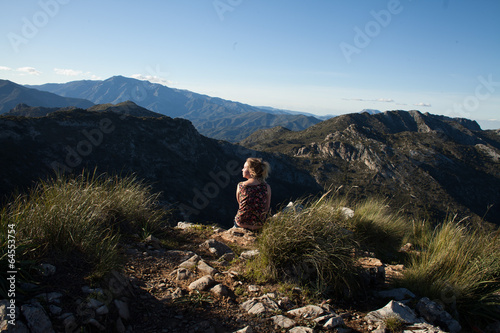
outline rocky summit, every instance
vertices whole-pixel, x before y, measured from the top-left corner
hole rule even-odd
[[[298,132],[287,131],[280,128],[256,132],[241,142],[245,147],[270,152],[280,152],[293,158],[296,164],[309,171],[324,188],[344,186],[341,191],[353,197],[379,196],[390,198],[394,205],[421,217],[441,220],[448,214],[458,213],[460,216],[500,224],[500,137],[496,131],[483,131],[476,122],[467,119],[446,117],[413,111],[389,111],[377,114],[362,113],[344,115],[327,120]]]

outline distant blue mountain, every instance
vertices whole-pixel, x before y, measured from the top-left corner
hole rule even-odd
[[[116,104],[129,100],[147,109],[167,116],[184,118],[190,120],[201,133],[211,137],[233,141],[238,141],[244,138],[256,130],[278,126],[282,126],[294,130],[302,130],[321,121],[319,118],[309,115],[284,113],[280,114],[269,112],[260,108],[245,104],[200,94],[185,90],[170,88],[163,85],[121,76],[115,76],[106,80],[98,81],[76,81],[60,84],[47,84],[29,87],[57,94],[61,96],[86,99],[98,104],[103,104],[107,103]]]
[[[41,107],[68,107],[72,106],[82,108],[89,108],[95,104],[87,100],[79,98],[63,97],[56,94],[26,87],[7,80],[0,80],[0,114],[8,112],[19,104],[24,104]]]

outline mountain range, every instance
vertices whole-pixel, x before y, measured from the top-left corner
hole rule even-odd
[[[500,225],[500,130],[483,131],[475,121],[461,118],[452,118],[413,111],[389,111],[375,114],[363,113],[342,115],[322,122],[298,133],[282,128],[257,131],[240,143],[246,147],[261,151],[285,154],[294,160],[298,166],[307,170],[323,188],[342,187],[338,192],[350,195],[353,199],[369,196],[378,196],[391,199],[393,204],[417,216],[440,221],[448,214],[459,212],[461,217],[469,216],[473,220],[486,220]]]
[[[239,165],[249,156],[262,156],[272,161],[274,205],[280,205],[291,199],[333,188],[353,200],[370,196],[378,196],[386,199],[403,212],[418,218],[441,220],[451,213],[475,221],[480,220],[500,224],[500,147],[499,130],[482,130],[477,122],[463,118],[454,118],[413,111],[386,111],[370,110],[321,120],[311,116],[265,107],[261,108],[118,76],[102,81],[76,81],[64,84],[48,84],[35,88],[21,86],[9,81],[0,81],[0,98],[3,115],[0,119],[0,146],[2,150],[0,192],[4,198],[17,189],[25,189],[38,179],[53,174],[53,170],[75,172],[91,168],[117,173],[134,173],[152,184],[155,190],[164,193],[163,199],[167,207],[185,207],[178,213],[188,219],[229,221],[235,209],[233,188],[239,177]],[[222,137],[240,144],[217,140]],[[200,134],[212,132],[212,139]]]
[[[236,142],[241,140],[256,130],[278,126],[283,126],[293,130],[302,130],[323,120],[312,115],[308,115],[267,108],[261,108],[195,93],[190,91],[170,88],[163,85],[121,76],[115,76],[106,80],[92,81],[87,80],[70,82],[61,84],[47,84],[29,87],[61,96],[82,99],[90,101],[94,104],[115,104],[127,101],[131,101],[147,109],[173,118],[178,117],[190,120],[200,133],[213,138]],[[39,106],[21,101],[19,102],[34,106]]]
[[[108,111],[91,111],[79,109],[52,112],[42,117],[28,117],[8,115],[0,116],[0,146],[2,157],[0,161],[0,199],[6,200],[17,191],[25,191],[39,179],[45,179],[59,173],[80,173],[83,169],[126,175],[133,174],[151,184],[153,191],[161,193],[162,205],[175,214],[178,219],[202,222],[210,221],[229,227],[238,207],[234,198],[237,181],[242,180],[241,169],[248,156],[260,156],[268,160],[277,176],[272,182],[273,190],[273,202],[275,206],[292,198],[322,190],[315,180],[305,171],[298,169],[287,156],[262,153],[223,141],[208,138],[200,134],[188,120],[164,116],[156,117],[139,117]]]
[[[17,105],[21,103],[33,106],[44,107],[62,107],[71,106],[83,108],[87,108],[95,104],[85,99],[59,96],[59,95],[23,86],[7,80],[0,80],[0,114],[8,112]]]

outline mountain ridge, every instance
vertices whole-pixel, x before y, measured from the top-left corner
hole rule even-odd
[[[413,111],[388,111],[371,115],[367,113],[342,115],[325,121],[299,132],[276,130],[265,130],[255,133],[239,143],[248,148],[270,152],[278,152],[296,158],[298,164],[307,169],[323,187],[344,186],[343,191],[350,191],[351,195],[363,197],[370,194],[396,199],[402,207],[409,204],[418,208],[419,214],[431,214],[433,219],[444,219],[448,211],[460,212],[464,216],[471,215],[477,220],[483,219],[500,225],[500,190],[500,138],[497,131],[482,131],[477,122],[468,119],[452,118]]]
[[[84,80],[58,84],[47,84],[29,87],[52,92],[60,95],[87,99],[96,104],[110,103],[115,104],[129,100],[149,110],[169,116],[185,118],[193,122],[202,134],[218,139],[223,139],[235,142],[243,138],[241,133],[225,134],[218,127],[222,122],[230,123],[232,127],[244,127],[244,132],[249,134],[258,129],[272,127],[276,125],[302,129],[322,121],[319,118],[292,114],[281,114],[271,113],[259,108],[250,105],[196,93],[191,91],[172,88],[163,85],[121,76],[115,76],[105,80],[95,81]],[[251,126],[247,125],[251,118],[255,123]],[[228,133],[235,132],[228,129]]]
[[[273,188],[273,206],[292,198],[320,191],[320,187],[308,173],[295,167],[285,155],[262,153],[223,141],[219,141],[201,135],[188,119],[166,117],[139,117],[107,111],[98,112],[75,109],[70,111],[58,111],[42,117],[0,116],[0,146],[2,150],[0,186],[0,198],[5,199],[17,191],[24,191],[40,179],[45,179],[59,171],[80,174],[83,169],[114,174],[133,174],[151,184],[155,192],[163,193],[161,198],[163,205],[180,219],[201,222],[213,221],[227,227],[231,225],[237,209],[237,204],[234,195],[237,183],[241,177],[241,169],[246,158],[250,156],[260,156],[269,161],[277,177],[270,177],[270,183]]]
[[[59,95],[23,86],[7,80],[0,80],[0,114],[6,113],[19,104],[22,103],[39,107],[68,107],[72,106],[77,107],[87,108],[95,104],[84,99],[59,96]]]

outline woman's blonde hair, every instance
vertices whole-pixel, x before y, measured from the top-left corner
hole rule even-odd
[[[259,179],[264,181],[268,177],[271,170],[270,165],[267,161],[264,161],[260,158],[256,158],[250,157],[252,158],[247,158],[246,162],[248,163],[250,175],[253,178]]]

